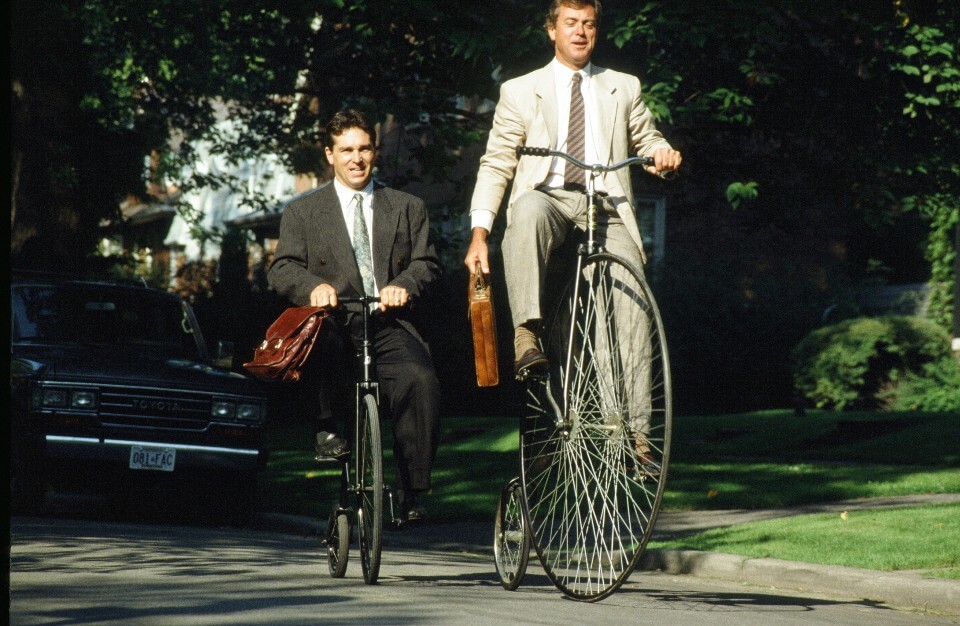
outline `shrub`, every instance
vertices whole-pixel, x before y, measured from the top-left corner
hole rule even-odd
[[[942,412],[953,411],[960,412],[960,361],[954,356],[948,356],[924,365],[920,373],[907,372],[897,387],[888,392],[881,394],[882,399],[888,400],[891,410],[914,411],[935,411]]]
[[[937,362],[952,358],[947,331],[930,320],[909,316],[884,316],[871,318],[855,318],[813,331],[793,349],[792,358],[795,387],[819,408],[839,410],[846,408],[888,408],[895,404],[901,385],[906,385],[903,396],[913,398],[927,390],[927,381],[920,381],[931,371],[939,372]],[[949,368],[943,367],[945,378],[950,378]]]

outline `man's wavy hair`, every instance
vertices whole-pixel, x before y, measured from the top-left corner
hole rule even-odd
[[[544,26],[547,29],[555,27],[561,6],[568,6],[577,9],[581,9],[589,6],[594,8],[597,20],[597,26],[599,27],[602,15],[602,8],[600,0],[552,0],[546,15]]]
[[[358,128],[366,132],[375,146],[376,142],[376,135],[375,126],[363,112],[355,109],[346,109],[336,113],[327,124],[325,128],[325,146],[332,150],[334,142],[334,138],[342,135],[352,128]]]

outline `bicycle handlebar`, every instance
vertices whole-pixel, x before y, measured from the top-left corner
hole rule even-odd
[[[517,146],[516,151],[517,156],[559,157],[582,169],[594,172],[608,172],[632,165],[643,165],[647,166],[655,164],[653,157],[631,157],[615,164],[603,166],[599,164],[589,165],[577,159],[566,153],[546,148],[523,146]]]
[[[337,297],[338,303],[348,304],[355,303],[363,304],[380,303],[380,296],[370,296],[364,295],[359,297],[349,296]]]

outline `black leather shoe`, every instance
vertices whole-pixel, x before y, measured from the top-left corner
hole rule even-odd
[[[427,517],[427,510],[420,500],[419,493],[414,491],[404,495],[404,498],[401,503],[401,520],[408,522],[419,522],[424,521]]]
[[[333,433],[321,431],[316,434],[316,442],[315,446],[316,456],[315,460],[322,461],[333,459],[340,460],[347,458],[350,453],[349,446],[345,440]]]
[[[547,368],[548,364],[548,360],[544,354],[537,348],[529,348],[514,364],[515,374],[517,378],[523,379],[532,374],[543,373]]]

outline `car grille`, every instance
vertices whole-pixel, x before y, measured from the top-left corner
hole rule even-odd
[[[158,390],[135,389],[119,387],[101,387],[99,404],[100,408],[100,420],[103,425],[158,429],[187,430],[206,430],[210,420],[211,397],[207,395],[158,389]]]

